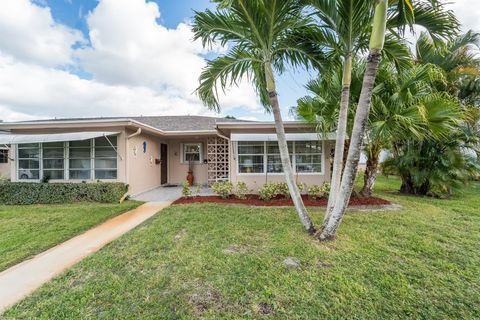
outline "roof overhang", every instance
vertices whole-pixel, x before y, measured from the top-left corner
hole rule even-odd
[[[265,122],[223,122],[217,123],[217,128],[222,129],[275,129],[275,123],[271,121]],[[285,128],[310,128],[315,127],[311,124],[306,122],[298,121],[285,121],[283,124]]]
[[[94,132],[81,132],[67,133],[45,134],[10,134],[0,135],[0,144],[5,145],[15,144],[34,143],[58,142],[71,141],[78,141],[91,139],[106,136],[116,135],[120,132]]]
[[[334,140],[336,135],[333,133],[322,134],[314,133],[287,133],[286,136],[287,141],[301,141],[324,140]],[[276,134],[253,134],[247,133],[249,134],[239,133],[231,133],[231,141],[277,141],[278,139]]]
[[[154,135],[163,136],[180,136],[203,135],[215,135],[217,131],[215,129],[209,130],[167,131],[165,131],[154,127],[133,119],[123,118],[125,119],[102,119],[68,120],[43,121],[39,122],[33,121],[28,122],[0,123],[0,130],[10,131],[11,130],[30,130],[32,129],[36,130],[47,129],[62,129],[66,130],[79,129],[96,128],[100,127],[104,128],[113,127],[124,127],[141,128],[143,132],[149,133]]]
[[[275,123],[271,121],[261,122],[222,122],[216,124],[216,129],[208,130],[167,131],[159,129],[136,120],[126,118],[110,119],[107,118],[103,119],[89,119],[42,121],[31,121],[7,123],[9,122],[0,123],[0,130],[8,131],[15,130],[49,130],[53,129],[60,130],[88,130],[90,127],[93,130],[100,128],[114,128],[123,127],[135,129],[141,128],[144,133],[148,133],[153,135],[169,137],[180,136],[188,136],[197,135],[201,136],[208,135],[217,135],[217,129],[250,129],[254,130],[259,129],[275,129]],[[313,125],[307,122],[295,121],[284,121],[284,127],[288,129],[298,129],[307,128],[311,129]]]

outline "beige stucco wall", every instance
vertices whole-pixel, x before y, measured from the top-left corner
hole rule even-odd
[[[152,189],[159,186],[161,182],[161,165],[156,163],[155,159],[160,159],[160,138],[158,137],[142,133],[129,139],[126,136],[125,143],[127,150],[126,154],[127,172],[127,178],[125,182],[129,184],[129,192],[132,196]],[[143,151],[143,144],[145,141],[147,145],[145,154]],[[134,133],[127,131],[127,136]]]
[[[170,140],[168,143],[168,173],[169,171],[168,183],[173,184],[180,184],[185,181],[188,173],[188,163],[181,163],[181,145],[184,143],[194,143],[201,142],[202,144],[203,159],[206,159],[207,138],[192,137],[188,138],[183,138],[176,140]],[[194,184],[207,184],[207,165],[202,163],[203,164],[193,164]]]

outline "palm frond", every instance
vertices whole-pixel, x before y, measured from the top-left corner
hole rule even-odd
[[[402,34],[403,34],[405,26],[409,26],[411,31],[414,32],[413,25],[421,26],[425,28],[433,40],[436,44],[454,37],[458,32],[460,24],[452,11],[446,9],[444,4],[440,3],[433,5],[427,2],[416,2],[413,6],[413,14],[408,11],[402,3],[404,1],[398,1],[396,6],[391,7],[387,27],[391,30],[398,30]]]
[[[235,84],[237,85],[242,78],[246,76],[250,78],[260,76],[257,74],[252,72],[254,63],[262,63],[256,57],[244,51],[234,48],[229,53],[208,62],[207,65],[202,72],[199,79],[200,84],[196,91],[201,100],[203,101],[206,106],[214,110],[219,111],[218,94],[219,89],[224,91],[228,87]],[[257,78],[252,80],[257,83]]]

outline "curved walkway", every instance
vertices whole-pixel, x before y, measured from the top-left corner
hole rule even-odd
[[[104,246],[137,226],[164,208],[170,205],[172,201],[169,201],[145,203],[137,208],[115,217],[100,225],[91,229],[86,232],[50,249],[32,258],[14,266],[0,273],[0,314],[8,307],[18,302],[46,282],[89,255],[99,250]]]

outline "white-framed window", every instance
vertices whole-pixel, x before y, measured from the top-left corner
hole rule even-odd
[[[9,156],[9,150],[7,149],[0,149],[0,164],[3,164],[8,163],[8,158],[9,160],[8,154]]]
[[[117,154],[116,150],[117,144],[117,137],[115,136],[107,138],[103,137],[94,139],[94,157],[95,179],[117,179]]]
[[[256,174],[282,174],[283,171],[278,143],[275,141],[238,141],[237,150],[238,160],[237,171],[239,175]],[[288,147],[294,172],[301,174],[323,174],[323,141],[288,141]]]
[[[57,180],[63,180],[65,177],[65,142],[53,142],[51,143],[42,143],[42,159],[43,177],[45,178]]]
[[[74,180],[90,180],[92,177],[92,147],[93,145],[92,140],[85,140],[81,141],[75,141],[69,142],[69,179]]]
[[[117,179],[117,136],[109,136],[108,139],[104,137],[94,139],[79,141],[62,142],[19,144],[17,149],[18,169],[18,180],[39,180],[43,179],[62,180],[113,180]]]
[[[266,142],[267,154],[267,173],[283,173],[283,165],[282,167],[280,152],[278,144],[275,140]],[[293,142],[287,141],[288,148],[290,155],[290,160],[293,161]]]
[[[295,141],[295,162],[294,168],[297,173],[317,173],[322,172],[323,144],[321,141]]]
[[[265,143],[261,141],[252,141],[244,142],[240,141],[238,144],[238,172],[243,174],[260,173],[264,173],[265,159]]]
[[[182,163],[191,163],[189,162],[197,163],[201,163],[203,160],[202,149],[202,143],[186,143],[182,144]]]
[[[18,178],[22,180],[40,180],[40,143],[30,143],[28,144],[22,144],[18,146],[18,157],[17,155],[18,163]]]

